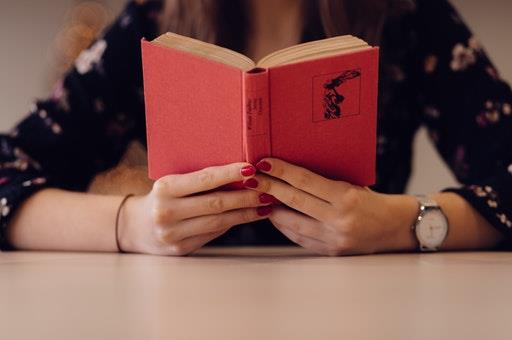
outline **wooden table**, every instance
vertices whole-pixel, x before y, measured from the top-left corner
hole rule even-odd
[[[207,248],[192,256],[184,257],[163,257],[140,255],[20,252],[0,253],[0,339],[139,339],[432,339],[512,339],[512,253],[502,252],[419,254],[400,254],[330,258],[317,256],[298,248]]]

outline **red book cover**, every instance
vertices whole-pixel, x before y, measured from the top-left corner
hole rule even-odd
[[[328,178],[348,181],[354,184],[371,185],[375,180],[375,162],[378,78],[378,48],[370,48],[342,54],[266,68],[256,68],[246,72],[238,68],[185,51],[166,47],[143,40],[142,45],[144,84],[147,130],[149,175],[153,180],[169,174],[179,174],[197,170],[210,166],[245,161],[255,164],[262,157],[275,157],[307,168]]]

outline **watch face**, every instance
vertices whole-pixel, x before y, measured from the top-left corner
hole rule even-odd
[[[420,242],[424,247],[429,248],[435,248],[439,247],[444,240],[447,234],[448,230],[448,225],[447,221],[442,212],[436,209],[432,209],[425,212],[421,220],[416,227],[416,234]]]

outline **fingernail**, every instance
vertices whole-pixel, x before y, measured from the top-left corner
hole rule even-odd
[[[278,205],[276,204],[281,204],[282,202],[278,199],[274,197],[272,198],[273,200],[273,204]]]
[[[272,211],[272,207],[270,206],[266,206],[262,207],[258,207],[257,210],[257,214],[260,216],[264,216],[269,215]]]
[[[263,193],[259,195],[259,199],[260,203],[264,204],[273,203],[276,201],[275,197],[271,195],[266,193]]]
[[[255,178],[251,178],[243,182],[244,187],[249,188],[257,188],[258,186],[258,182]]]
[[[251,165],[243,167],[240,171],[242,176],[247,177],[254,175],[256,172],[256,170],[254,166]]]
[[[256,164],[257,169],[267,172],[271,170],[271,164],[269,162],[262,160]]]

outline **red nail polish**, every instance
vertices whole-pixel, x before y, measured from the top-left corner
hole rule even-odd
[[[263,207],[259,207],[256,209],[259,216],[264,216],[269,215],[272,211],[272,207],[270,206],[265,206]]]
[[[251,178],[243,182],[244,187],[249,188],[257,188],[258,186],[258,182],[255,178]]]
[[[254,166],[250,165],[242,168],[240,172],[241,172],[242,176],[247,177],[254,175],[256,172],[256,170]]]
[[[266,193],[263,193],[259,195],[259,199],[260,203],[264,204],[273,203],[276,201],[275,197],[271,195]]]
[[[276,205],[283,203],[278,199],[272,196],[273,204]]]
[[[271,170],[271,164],[269,162],[262,160],[256,164],[257,169],[261,170],[262,171],[267,172]]]

